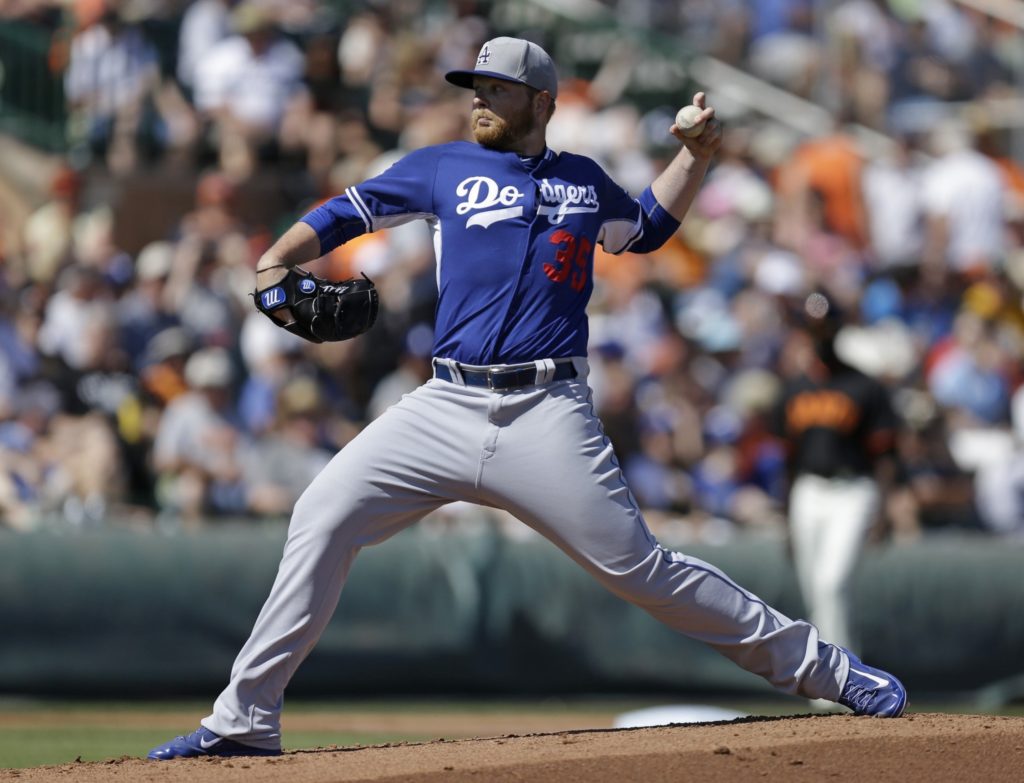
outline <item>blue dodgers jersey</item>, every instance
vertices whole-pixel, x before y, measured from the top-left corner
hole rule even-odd
[[[434,355],[473,365],[521,362],[586,355],[588,336],[587,305],[593,289],[593,254],[598,242],[610,253],[645,252],[661,246],[680,224],[658,204],[649,188],[634,199],[589,158],[547,150],[538,164],[522,160],[517,153],[492,150],[471,142],[455,142],[413,151],[382,174],[351,188],[301,218],[318,233],[322,254],[363,233],[423,218],[430,225],[436,257],[439,298],[436,313]]]

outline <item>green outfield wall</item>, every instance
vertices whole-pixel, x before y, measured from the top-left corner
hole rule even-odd
[[[708,649],[661,626],[643,612],[610,595],[544,540],[512,541],[481,527],[480,533],[439,533],[431,527],[413,529],[359,555],[332,624],[290,687],[289,696],[328,697],[380,694],[565,694],[649,691],[739,693],[769,692],[769,687]],[[83,533],[0,533],[0,693],[105,698],[208,696],[220,689],[273,581],[285,534],[280,525],[226,525],[170,534],[113,529]],[[1009,688],[1024,675],[1024,544],[977,537],[937,537],[909,546],[875,548],[867,554],[857,577],[855,623],[864,640],[860,650],[872,663],[898,671],[910,687],[937,693]],[[750,538],[719,547],[690,545],[684,551],[709,561],[786,614],[799,617],[804,611],[782,543]]]

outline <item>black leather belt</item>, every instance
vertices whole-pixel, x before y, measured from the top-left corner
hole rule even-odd
[[[497,367],[485,368],[472,368],[458,364],[458,372],[461,376],[461,385],[486,388],[499,391],[505,391],[539,384],[565,380],[577,377],[576,368],[571,360],[557,360],[553,374],[546,378],[547,373],[532,364],[506,368]],[[436,362],[434,366],[434,377],[448,382],[459,383],[447,364]]]

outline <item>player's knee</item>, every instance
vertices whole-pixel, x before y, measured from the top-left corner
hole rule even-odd
[[[606,587],[620,597],[644,609],[654,609],[672,603],[671,591],[664,580],[658,578],[648,570],[638,568],[619,572],[606,573],[603,580]]]
[[[609,575],[609,589],[656,616],[678,612],[683,605],[703,601],[710,595],[720,596],[719,585],[730,582],[726,576],[704,561],[658,546],[647,556],[642,558],[633,566]],[[743,593],[737,586],[733,600],[738,600]]]

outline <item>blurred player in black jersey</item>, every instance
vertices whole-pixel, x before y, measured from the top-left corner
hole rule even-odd
[[[775,427],[786,443],[790,482],[788,502],[791,544],[798,580],[810,618],[824,638],[833,639],[843,646],[859,651],[850,623],[850,582],[861,552],[881,509],[884,493],[895,474],[894,450],[897,418],[884,385],[845,363],[836,355],[835,340],[843,319],[835,305],[821,293],[812,293],[806,300],[802,319],[806,341],[799,363],[800,372],[787,383],[778,406]]]

